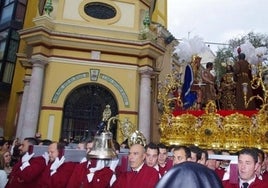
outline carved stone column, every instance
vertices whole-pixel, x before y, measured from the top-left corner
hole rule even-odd
[[[139,109],[139,129],[145,137],[147,142],[147,144],[150,140],[150,135],[151,115],[151,76],[153,73],[152,69],[149,67],[144,67],[140,69],[141,78],[140,85],[140,90]]]
[[[38,121],[40,109],[41,98],[43,85],[44,73],[45,67],[48,62],[47,58],[41,55],[34,55],[30,61],[32,64],[32,74],[30,82],[29,91],[26,107],[24,120],[23,123],[23,130],[21,136],[23,138],[28,137],[32,137],[35,135],[38,123]]]
[[[25,118],[25,114],[27,103],[27,101],[29,93],[29,88],[31,76],[28,76],[26,75],[23,81],[24,81],[24,87],[23,91],[21,104],[19,113],[16,134],[16,138],[19,138],[20,140],[25,139],[21,137],[23,130],[23,123]]]

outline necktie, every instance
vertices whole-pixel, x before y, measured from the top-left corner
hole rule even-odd
[[[241,185],[243,185],[243,188],[248,188],[249,184],[250,183],[245,182]]]

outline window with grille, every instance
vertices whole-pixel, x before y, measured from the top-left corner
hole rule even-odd
[[[89,85],[82,86],[78,88],[71,92],[66,100],[64,107],[63,118],[62,130],[61,137],[63,138],[79,140],[90,137],[92,138],[95,134],[97,130],[98,125],[102,122],[102,115],[106,105],[108,104],[111,106],[112,116],[118,115],[118,110],[117,103],[114,96],[109,89],[99,84],[87,84]],[[112,126],[111,131],[116,138],[116,126]]]

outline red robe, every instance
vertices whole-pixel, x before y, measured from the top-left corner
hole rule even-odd
[[[67,184],[72,173],[75,167],[76,163],[72,162],[65,162],[57,169],[56,173],[51,176],[50,173],[50,168],[52,163],[48,164],[41,175],[40,179],[36,188],[66,188]]]
[[[218,176],[220,180],[222,180],[224,176],[225,172],[225,170],[221,168],[217,168],[216,167],[215,172]]]
[[[122,156],[121,160],[121,164],[117,166],[115,170],[116,176],[117,178],[123,173],[127,172],[129,167],[128,162],[128,156],[126,155],[127,156]]]
[[[161,177],[171,168],[172,168],[173,165],[173,161],[168,159],[164,167],[162,167],[159,165],[158,164],[159,168],[159,173],[161,176]]]
[[[256,177],[255,181],[250,184],[248,188],[268,188],[268,183],[264,181],[257,178]],[[241,188],[239,187],[239,183],[237,184],[232,184],[227,180],[222,182],[224,188]]]
[[[152,167],[148,167],[145,163],[140,170],[139,172],[135,172],[131,171],[132,172],[126,172],[120,175],[117,179],[112,186],[112,188],[155,188],[155,187],[159,180],[159,175],[158,171],[154,168]]]
[[[83,162],[85,163],[78,164],[75,168],[70,179],[66,188],[82,188],[80,187],[87,188],[109,188],[110,186],[110,180],[113,174],[113,172],[109,167],[105,167],[100,170],[94,172],[94,174],[93,178],[91,182],[88,182],[87,175],[88,174],[90,173],[90,166],[88,169],[87,164],[87,162]]]
[[[30,166],[27,167],[22,170],[20,168],[21,164],[22,166],[22,162],[21,160],[16,163],[12,169],[12,170],[9,176],[9,180],[6,186],[6,188],[36,188],[38,180],[41,174],[45,168],[46,164],[45,165],[45,160],[44,158],[40,156],[41,157],[34,157],[29,160]]]
[[[262,175],[263,180],[268,182],[268,171],[265,171]]]

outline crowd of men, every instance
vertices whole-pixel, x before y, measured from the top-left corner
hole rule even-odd
[[[151,142],[144,146],[140,144],[134,144],[128,148],[123,150],[125,152],[117,155],[122,157],[115,159],[93,159],[86,157],[79,161],[67,161],[64,154],[64,150],[68,147],[66,143],[49,141],[41,142],[34,138],[28,138],[24,139],[21,143],[16,143],[20,156],[13,166],[11,171],[7,176],[6,184],[0,188],[32,188],[81,188],[79,187],[88,188],[110,188],[108,187],[117,188],[145,188],[164,187],[173,188],[188,185],[187,187],[192,187],[221,188],[268,188],[268,160],[267,153],[257,148],[245,148],[234,154],[227,151],[218,151],[201,149],[197,146],[188,146],[176,145],[168,147],[162,143],[156,144]],[[229,160],[218,160],[209,158],[213,154],[218,154],[226,156],[230,155],[234,155],[238,157],[237,167],[234,174]],[[85,150],[87,153],[91,151],[93,145],[92,140],[76,144],[75,150]],[[40,143],[47,146],[47,150],[42,156],[35,156],[33,148]],[[118,154],[122,149],[118,143],[114,142],[115,148]],[[230,181],[232,177],[237,174],[236,181]],[[5,149],[13,150],[15,146],[10,146]],[[0,158],[0,168],[1,166],[1,151]],[[0,145],[2,151],[4,145]]]

